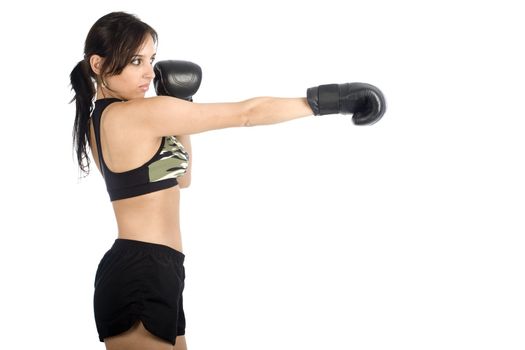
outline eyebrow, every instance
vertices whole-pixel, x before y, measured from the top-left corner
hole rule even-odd
[[[138,57],[142,58],[146,56],[147,55],[142,55],[136,54],[138,55],[134,55],[131,57]],[[156,55],[156,53],[155,53],[151,55],[151,57],[155,57]]]

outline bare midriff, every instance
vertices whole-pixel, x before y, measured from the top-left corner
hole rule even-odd
[[[118,228],[118,238],[135,240],[165,245],[182,252],[182,244],[179,219],[180,188],[178,185],[169,188],[134,197],[113,201],[112,203]],[[135,142],[131,145],[123,145],[121,148],[124,155],[143,153],[128,161],[135,166],[129,164],[119,165],[125,169],[117,169],[121,171],[136,167],[136,164],[143,164],[159,146],[160,138],[141,143]],[[98,152],[95,140],[93,126],[91,122],[91,133],[90,144],[96,166],[100,171],[100,165],[98,159]],[[141,152],[130,152],[132,145]],[[112,158],[123,161],[123,157],[117,155]],[[110,159],[111,154],[104,148],[104,153]]]
[[[180,228],[179,213],[180,191],[179,185],[170,188],[135,197],[114,201],[112,202],[117,223],[118,229],[118,238],[136,240],[165,245],[182,252],[182,242]]]

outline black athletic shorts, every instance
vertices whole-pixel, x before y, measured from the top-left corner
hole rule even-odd
[[[168,246],[140,241],[123,239],[117,239],[110,250],[106,252],[99,264],[95,278],[94,309],[95,319],[100,341],[104,341],[104,338],[119,334],[131,328],[139,319],[148,331],[174,345],[177,336],[185,334],[185,319],[182,295],[184,287],[185,272],[183,264],[184,260],[184,254]]]

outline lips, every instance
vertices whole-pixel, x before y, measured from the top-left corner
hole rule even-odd
[[[150,83],[145,84],[141,85],[140,84],[139,89],[140,89],[144,91],[147,91],[149,88]]]

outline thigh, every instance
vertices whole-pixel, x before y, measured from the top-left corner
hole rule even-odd
[[[187,350],[186,340],[184,335],[182,336],[177,336],[176,341],[175,348],[174,346],[173,350]]]
[[[120,350],[124,349],[129,350],[141,350],[145,349],[152,350],[172,350],[174,349],[172,344],[160,338],[159,338],[147,331],[141,322],[137,322],[132,328],[125,332],[118,335],[109,337],[104,339],[104,342],[107,350]],[[186,347],[181,348],[181,350],[186,349]],[[177,343],[178,341],[180,337],[177,337]],[[184,345],[185,347],[185,340]]]

